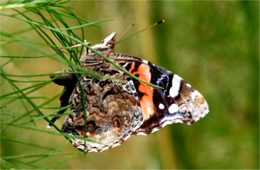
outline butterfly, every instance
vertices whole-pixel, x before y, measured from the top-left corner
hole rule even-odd
[[[132,135],[147,135],[157,131],[169,124],[178,123],[184,123],[190,125],[204,117],[209,111],[208,105],[204,97],[187,82],[177,75],[148,61],[132,56],[114,53],[115,40],[116,32],[113,32],[100,43],[93,46],[80,56],[80,66],[89,70],[97,72],[106,75],[99,79],[94,78],[86,74],[82,74],[78,77],[74,74],[70,74],[71,69],[63,70],[64,74],[58,77],[54,75],[51,76],[56,84],[64,86],[64,91],[60,98],[60,106],[64,107],[69,105],[73,106],[69,109],[69,114],[65,120],[62,127],[62,131],[71,136],[71,143],[78,149],[85,152],[100,152],[120,145]],[[114,65],[107,61],[101,56],[95,53],[96,50],[104,55],[136,77],[147,82],[163,88],[157,88],[135,79],[124,72]],[[57,113],[63,115],[65,108]],[[52,120],[53,124],[58,117],[55,116]]]

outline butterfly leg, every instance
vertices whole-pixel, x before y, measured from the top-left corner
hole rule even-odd
[[[80,47],[83,45],[81,44],[77,44],[70,47],[71,48],[75,48]],[[86,41],[88,40],[84,40],[84,44],[85,44],[89,46],[92,44],[89,42]],[[84,46],[85,54],[88,54],[88,49],[89,48],[85,47]]]
[[[56,74],[50,75],[50,78],[52,78],[54,83],[61,86],[64,86],[64,89],[62,94],[59,99],[61,108],[66,107],[69,103],[69,99],[77,81],[76,75],[68,73],[71,71],[69,70],[65,70],[63,75],[54,75]],[[63,114],[66,110],[66,108],[64,108],[57,112],[57,115]],[[56,116],[51,119],[52,124],[53,123],[55,123],[55,121],[61,116]],[[52,125],[50,124],[47,126],[49,127]]]

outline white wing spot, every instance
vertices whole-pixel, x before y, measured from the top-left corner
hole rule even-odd
[[[169,110],[168,108],[169,113],[174,113],[179,111],[179,109],[178,105],[174,104],[172,104],[169,108]]]
[[[159,109],[163,110],[165,107],[161,102],[159,105]]]
[[[172,81],[172,88],[171,86],[169,93],[171,98],[172,97],[173,98],[177,96],[179,93],[180,86],[182,78],[175,74],[174,75]]]
[[[148,64],[148,61],[143,59],[143,61],[142,59],[143,63]]]
[[[191,88],[191,85],[188,83],[185,85],[190,88]]]

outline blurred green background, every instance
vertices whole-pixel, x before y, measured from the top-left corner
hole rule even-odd
[[[54,164],[51,168],[81,169],[129,168],[134,169],[167,168],[171,169],[178,168],[196,168],[200,169],[209,168],[227,169],[248,168],[259,169],[259,2],[255,1],[126,1],[73,1],[66,5],[73,7],[73,12],[89,21],[95,21],[101,19],[111,18],[115,20],[99,24],[102,28],[90,27],[84,28],[87,40],[93,43],[97,43],[110,33],[116,31],[120,36],[132,22],[137,25],[127,34],[129,35],[161,19],[166,19],[165,23],[141,33],[124,42],[117,44],[116,52],[140,57],[151,61],[179,75],[201,92],[205,96],[210,108],[210,113],[203,119],[191,126],[176,124],[166,127],[155,133],[148,136],[134,136],[120,146],[101,153],[80,154],[73,157],[66,155],[50,156],[34,163],[38,166],[45,167]],[[15,59],[4,68],[7,73],[20,74],[27,74],[48,73],[60,70],[67,66],[48,58],[41,58],[37,59]],[[25,142],[56,148],[66,142],[64,137],[9,126],[1,135],[2,138],[6,137]],[[1,157],[43,153],[50,153],[51,150],[31,146],[9,141],[1,140]],[[6,45],[1,45],[1,55],[38,56],[38,51],[18,42],[13,42]],[[1,30],[10,33],[19,31],[29,26],[12,18],[0,16]],[[34,95],[50,97],[60,93],[63,88],[50,84],[34,92]],[[35,41],[41,41],[38,35],[31,31],[18,36]],[[6,110],[12,113],[21,113],[20,109],[24,107],[18,102],[14,102],[13,107]],[[11,159],[4,159],[20,168],[33,168],[21,163],[17,157],[15,161]],[[1,95],[9,92],[11,88],[1,78]],[[62,151],[79,153],[73,146],[68,143]],[[39,121],[36,126],[43,129],[46,125],[46,121]],[[58,100],[54,100],[49,106],[58,106]],[[56,124],[61,127],[63,120],[59,120]],[[21,159],[25,161],[32,161],[31,157]],[[27,87],[24,83],[19,83],[19,87]],[[2,115],[1,121],[8,118]],[[1,64],[5,63],[5,59],[1,59]],[[2,42],[9,39],[2,38]],[[47,75],[41,79],[48,79]]]

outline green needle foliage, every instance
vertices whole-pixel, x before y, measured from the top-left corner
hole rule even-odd
[[[71,136],[63,133],[60,128],[50,121],[50,117],[54,115],[60,110],[65,108],[49,107],[49,105],[52,101],[57,99],[60,94],[50,98],[39,96],[32,96],[39,90],[53,82],[53,79],[43,79],[40,77],[45,77],[50,75],[50,73],[36,74],[13,74],[6,72],[6,68],[17,59],[24,60],[31,59],[48,58],[53,59],[61,63],[65,64],[73,70],[70,74],[75,74],[80,80],[80,74],[87,74],[98,79],[104,76],[104,75],[80,67],[79,57],[81,54],[84,46],[91,48],[83,43],[84,37],[84,27],[92,26],[99,28],[96,24],[112,20],[111,19],[99,20],[100,21],[89,22],[82,18],[77,16],[64,4],[69,1],[61,0],[25,0],[21,1],[10,1],[0,4],[0,16],[20,20],[31,27],[11,34],[7,32],[0,30],[0,37],[5,41],[1,41],[1,45],[6,45],[15,42],[21,43],[30,48],[39,52],[42,56],[17,56],[1,55],[0,74],[4,83],[3,87],[6,83],[9,88],[0,94],[1,108],[1,127],[0,132],[1,138],[1,142],[12,142],[17,144],[40,148],[44,150],[52,149],[43,145],[33,143],[23,142],[22,139],[18,140],[8,136],[8,130],[13,127],[20,129],[31,130],[48,134],[64,136],[66,139],[71,140]],[[18,155],[2,156],[1,163],[2,168],[13,168],[25,165],[26,168],[44,168],[36,164],[53,156],[63,154],[72,156],[79,152],[71,153],[61,152],[67,143],[60,146],[49,153],[39,154]],[[35,31],[44,43],[30,40],[21,37],[20,35],[29,31]],[[37,127],[38,122],[43,120],[54,127],[55,131]],[[19,112],[12,111],[12,109],[17,102],[21,104],[24,110]],[[114,63],[113,61],[104,56],[97,51],[94,51],[121,70],[128,72]],[[45,50],[38,47],[43,46],[51,48],[55,54],[51,54]],[[74,20],[78,26],[71,26],[67,24],[66,20]],[[82,48],[69,48],[75,44],[83,44]],[[83,101],[84,118],[86,119],[85,101]],[[85,99],[82,86],[80,85],[81,94],[83,99]],[[42,109],[51,111],[49,114],[45,114]],[[18,87],[20,83],[29,85],[23,87]],[[78,137],[74,137],[85,141],[89,139]],[[38,104],[39,99],[44,102]],[[9,152],[6,148],[3,152]],[[56,161],[55,165],[49,166],[58,166]],[[65,73],[55,73],[58,75]],[[23,158],[33,158],[29,160]],[[68,115],[67,113],[60,116]],[[74,32],[79,30],[79,33]],[[34,78],[41,78],[39,80]]]

